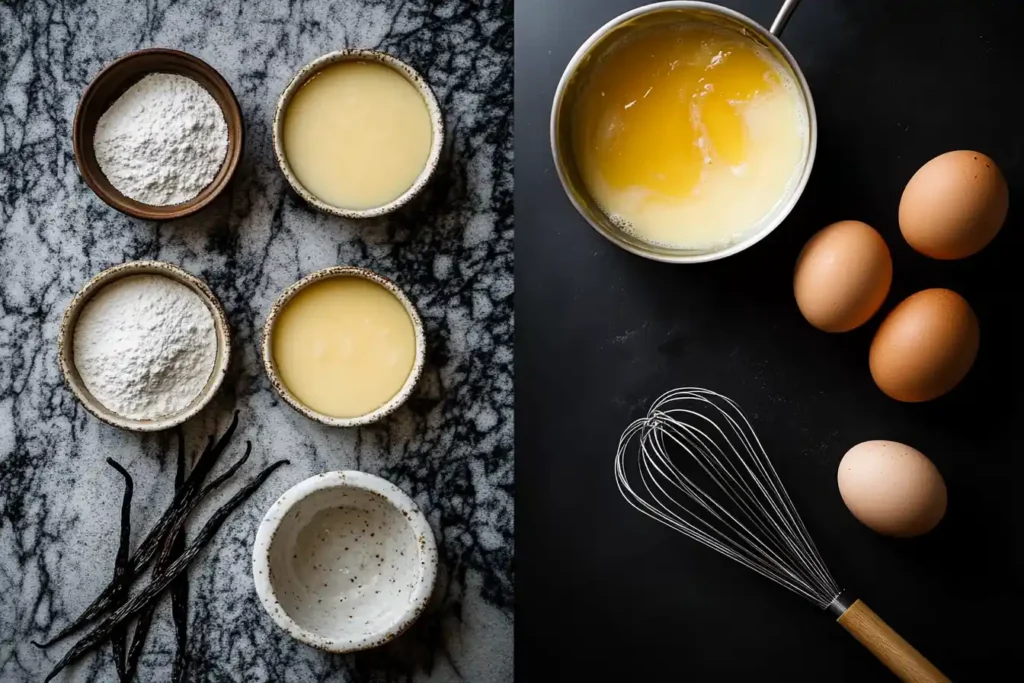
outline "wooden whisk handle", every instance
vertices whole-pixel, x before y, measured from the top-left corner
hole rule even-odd
[[[838,617],[837,622],[870,651],[901,680],[908,683],[951,683],[949,679],[943,674],[911,645],[898,634],[864,603],[858,599]]]

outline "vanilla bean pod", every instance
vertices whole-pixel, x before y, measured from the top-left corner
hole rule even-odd
[[[172,667],[172,683],[182,683],[188,659],[187,649],[188,645],[187,629],[188,623],[188,596],[189,590],[188,575],[185,571],[173,581],[170,587],[171,597],[172,619],[175,626],[175,636],[176,644],[175,657]],[[167,562],[173,561],[182,555],[185,548],[186,533],[184,528],[171,539],[171,552]],[[175,483],[176,489],[184,484],[185,474],[184,449],[179,451],[179,465],[176,475]],[[248,458],[253,445],[248,440],[246,450],[240,462],[245,462]]]
[[[183,514],[169,530],[166,542],[154,565],[154,575],[164,572],[168,566],[182,551],[175,552],[175,547],[179,544],[184,547],[185,525],[188,516]],[[157,604],[156,600],[140,613],[128,654],[129,672],[134,673],[143,649]],[[244,455],[215,480],[202,489],[198,496],[197,503],[233,476],[248,459],[252,449],[252,443],[247,440]],[[187,573],[178,578],[187,580]],[[172,616],[174,607],[172,591]]]
[[[132,477],[124,467],[111,458],[107,458],[107,463],[117,471],[124,479],[124,489],[120,517],[120,537],[114,565],[113,581],[119,584],[125,572],[129,558],[131,522],[131,507],[134,485]],[[126,630],[123,624],[111,633],[111,647],[118,678],[123,683],[128,683],[131,679],[128,673],[125,652],[126,642]],[[121,584],[121,588],[115,593],[114,600],[122,599],[127,587]]]
[[[180,557],[169,565],[165,572],[155,576],[148,585],[105,618],[66,653],[46,677],[43,683],[47,683],[69,664],[107,639],[115,628],[143,610],[151,603],[158,600],[163,592],[191,563],[210,541],[231,513],[251,496],[279,466],[291,463],[287,460],[281,460],[269,466],[214,513]]]
[[[172,667],[172,683],[185,683],[189,660],[188,651],[188,609],[189,589],[188,576],[186,571],[173,581],[170,588],[171,596],[172,619],[175,626],[176,647],[175,656]],[[176,537],[172,550],[172,559],[176,559],[184,552],[185,544],[185,534],[183,530]]]
[[[235,411],[233,419],[224,435],[215,442],[213,435],[209,439],[206,448],[187,479],[180,493],[176,494],[172,502],[132,555],[121,578],[110,582],[82,614],[52,637],[42,642],[32,641],[35,646],[45,648],[71,634],[96,618],[112,606],[114,593],[123,585],[129,585],[145,567],[163,544],[169,530],[180,516],[189,514],[198,502],[197,493],[206,475],[226,448],[237,427],[239,412]]]

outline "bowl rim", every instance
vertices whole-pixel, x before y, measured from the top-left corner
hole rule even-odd
[[[412,66],[388,53],[373,49],[359,48],[349,48],[326,53],[307,63],[297,71],[278,98],[272,125],[273,148],[278,167],[293,190],[306,202],[322,212],[346,218],[362,219],[383,216],[400,208],[419,195],[432,178],[438,167],[445,140],[444,117],[437,99],[429,83]],[[283,129],[284,114],[294,95],[309,79],[327,66],[340,62],[360,60],[373,61],[389,67],[398,72],[418,90],[426,102],[433,133],[430,152],[423,168],[412,185],[400,195],[382,206],[365,209],[348,209],[330,204],[320,199],[303,185],[292,171],[284,150]]]
[[[426,516],[416,503],[399,487],[376,475],[354,470],[327,471],[310,477],[291,487],[272,504],[265,514],[258,528],[253,547],[252,571],[257,594],[263,607],[278,626],[300,641],[317,648],[336,653],[354,652],[382,645],[399,636],[410,627],[425,609],[432,595],[437,573],[438,556],[435,538]],[[334,638],[319,635],[301,626],[291,618],[277,600],[270,565],[270,553],[282,521],[293,508],[315,493],[323,490],[358,489],[378,494],[405,517],[417,541],[420,569],[418,581],[405,610],[391,625],[379,631],[358,637]]]
[[[153,260],[140,260],[118,264],[97,273],[76,293],[64,311],[58,333],[58,364],[65,384],[88,412],[101,421],[109,425],[134,432],[155,432],[172,428],[194,417],[208,405],[222,385],[230,366],[231,354],[231,331],[223,308],[216,296],[205,282],[182,268],[170,263]],[[188,287],[202,299],[211,313],[217,338],[217,354],[214,367],[205,389],[189,407],[177,414],[153,420],[141,420],[124,417],[105,407],[86,388],[74,363],[74,329],[82,309],[91,298],[106,285],[126,277],[140,274],[155,274],[170,278]]]
[[[273,304],[262,329],[261,351],[264,371],[277,393],[293,408],[308,418],[332,427],[356,427],[376,422],[390,415],[408,400],[420,379],[425,365],[426,349],[425,329],[421,318],[415,306],[402,289],[393,281],[367,268],[358,266],[332,266],[314,271],[287,287]],[[357,277],[368,280],[383,287],[399,300],[411,318],[415,340],[415,355],[412,368],[402,386],[394,396],[381,406],[362,416],[346,418],[330,416],[319,412],[302,403],[287,387],[277,370],[273,354],[273,332],[281,313],[294,296],[307,287],[319,281],[338,277]]]
[[[241,160],[245,134],[244,118],[236,95],[228,82],[214,67],[195,55],[172,48],[152,47],[129,52],[104,65],[88,84],[77,103],[72,125],[72,143],[74,155],[79,174],[92,191],[107,205],[124,214],[144,220],[173,220],[195,214],[217,199],[233,180]],[[202,197],[202,192],[196,198],[182,203],[164,206],[148,205],[137,201],[141,209],[128,204],[119,197],[111,194],[94,182],[92,176],[83,169],[83,108],[91,95],[116,66],[150,55],[174,56],[189,62],[222,87],[227,96],[229,112],[214,98],[221,108],[228,126],[228,147],[222,168],[227,169],[222,179],[207,196]],[[232,133],[231,119],[236,115],[239,122],[237,134]],[[97,167],[97,173],[103,171]]]
[[[566,66],[555,89],[549,121],[549,142],[556,172],[564,192],[576,210],[595,231],[614,244],[628,252],[652,260],[669,263],[703,263],[722,259],[744,251],[766,238],[789,216],[802,196],[811,175],[816,156],[817,144],[817,116],[810,87],[796,59],[777,36],[743,13],[713,3],[691,0],[665,0],[634,8],[613,18],[592,33],[576,51]],[[774,207],[771,218],[757,231],[722,248],[709,251],[680,250],[676,252],[647,249],[630,242],[600,226],[589,216],[586,208],[569,188],[571,184],[564,167],[557,134],[564,96],[570,81],[593,46],[618,27],[640,16],[665,11],[695,9],[718,14],[748,27],[780,54],[793,75],[807,113],[807,147],[800,177],[789,189],[786,198]]]

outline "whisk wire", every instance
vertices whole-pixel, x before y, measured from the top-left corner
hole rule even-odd
[[[767,536],[767,540],[776,552],[785,553],[787,544],[792,550],[792,545],[784,533],[766,524],[763,519],[758,517],[752,506],[758,506],[759,512],[766,516],[766,510],[750,486],[742,480],[741,476],[722,450],[703,432],[681,422],[676,422],[675,426],[704,438],[701,444],[709,449],[704,455],[714,457],[713,453],[716,449],[723,458],[714,458],[710,469],[703,463],[700,452],[684,446],[689,454],[694,457],[716,485],[742,512],[747,521],[756,527]],[[733,454],[738,456],[738,452],[726,435],[717,425],[713,425],[730,446]],[[704,416],[692,411],[678,411],[704,419]],[[758,545],[763,545],[763,539],[753,535]],[[660,447],[664,448],[659,434],[655,432]],[[725,477],[720,478],[717,473],[724,473]],[[760,487],[761,493],[765,494],[764,487]],[[734,487],[741,489],[738,494]],[[747,495],[746,501],[742,493]]]
[[[673,419],[672,424],[673,429],[681,429],[686,432],[684,439],[688,442],[685,445],[673,438],[681,446],[700,464],[702,469],[742,512],[746,518],[769,536],[771,540],[775,541],[775,531],[766,525],[757,517],[748,501],[741,495],[736,495],[736,488],[756,505],[756,497],[748,485],[741,479],[738,471],[733,467],[723,451],[701,431]],[[664,453],[664,444],[660,433],[655,432],[653,437]],[[703,461],[703,456],[714,458],[709,468]],[[700,446],[709,449],[703,453],[699,450]],[[715,457],[714,451],[718,452],[719,457]],[[702,417],[690,411],[684,411]],[[720,479],[718,472],[724,475]]]
[[[715,525],[698,516],[671,498],[669,494],[654,481],[664,495],[664,499],[658,499],[665,508],[672,506],[692,516],[697,524],[689,525],[694,531],[701,529],[700,537],[708,545],[707,539],[712,539],[711,546],[735,559],[743,559],[748,565],[773,575],[775,579],[793,588],[792,580],[799,580],[788,569],[780,554],[781,549],[776,543],[774,548],[768,547],[764,540],[751,533],[745,525],[713,498],[691,484],[677,467],[675,473],[688,484],[679,488],[689,495],[703,509],[733,534],[718,534],[722,537],[716,540],[713,535],[716,531]],[[671,466],[671,461],[665,457],[666,451],[662,448],[655,450],[655,456]],[[708,472],[710,477],[716,481],[732,500],[738,500],[727,487],[722,486],[713,473]],[[648,490],[650,493],[650,465],[652,460],[647,458],[644,469],[648,474]],[[646,435],[657,439],[660,433],[647,431]],[[759,526],[764,527],[756,517],[750,516]],[[689,451],[691,455],[696,456],[695,451]],[[641,448],[646,448],[648,444],[642,444]]]
[[[655,505],[650,504],[643,497],[636,494],[625,480],[620,478],[618,483],[620,490],[632,506],[646,515],[698,541],[766,577],[813,601],[817,600],[796,577],[786,576],[784,566],[777,562],[765,561],[757,555],[737,546],[728,538],[719,539],[692,524],[678,515],[664,512]],[[656,499],[649,485],[649,481],[644,481],[649,495]],[[698,517],[693,517],[698,522],[707,524]],[[687,509],[680,509],[692,515]]]
[[[687,484],[686,488],[679,487],[705,510],[733,531],[743,530],[748,536],[739,536],[740,540],[754,539],[755,543],[744,543],[734,546],[740,552],[756,551],[758,547],[774,556],[771,548],[767,547],[763,539],[751,534],[743,523],[711,497],[701,491],[686,480]],[[700,465],[702,469],[730,499],[741,509],[746,520],[766,532],[765,526],[752,512],[742,497],[737,497],[731,489],[720,481],[713,468],[706,467],[699,450],[691,449],[689,445],[681,442],[670,433],[669,437],[690,454]],[[660,440],[661,434],[655,432],[654,438],[658,446],[657,452],[671,468],[670,460],[665,455],[664,443]],[[677,468],[673,468],[676,476],[685,480],[685,475]],[[773,541],[772,544],[776,552],[780,549]],[[775,540],[769,536],[769,541]]]
[[[753,461],[764,479],[759,479],[752,473],[753,478],[768,496],[762,482],[772,488],[770,499],[784,529],[782,537],[798,555],[800,559],[812,573],[823,580],[821,587],[827,591],[833,582],[805,526],[800,518],[779,477],[751,425],[735,402],[725,397],[719,397],[734,410],[737,419],[742,420],[746,430],[742,429],[737,420],[727,413],[722,411],[726,418],[753,457]],[[714,405],[704,397],[703,402]]]
[[[654,403],[646,416],[631,423],[620,438],[615,459],[615,476],[620,493],[636,510],[707,546],[824,608],[840,592],[750,423],[734,401],[706,389],[686,388],[669,391]],[[712,488],[702,488],[693,476],[706,478]]]

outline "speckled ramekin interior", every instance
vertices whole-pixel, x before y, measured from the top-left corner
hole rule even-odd
[[[221,304],[205,282],[175,265],[158,261],[136,261],[121,264],[104,270],[91,279],[72,299],[63,316],[58,337],[58,361],[64,380],[75,396],[89,412],[102,421],[113,426],[132,431],[145,432],[165,430],[181,424],[201,411],[218,391],[228,370],[230,358],[230,329]],[[184,410],[176,414],[153,420],[140,420],[124,417],[106,408],[91,394],[82,381],[74,362],[74,333],[79,314],[94,294],[111,283],[128,275],[152,274],[165,276],[183,284],[198,295],[212,313],[217,340],[217,355],[212,373],[202,393]]]
[[[279,167],[292,188],[309,204],[324,212],[348,218],[370,218],[385,215],[405,205],[420,193],[436,171],[444,143],[444,119],[438,102],[428,83],[413,67],[386,53],[369,49],[348,49],[325,54],[302,67],[285,88],[278,101],[273,123],[273,139],[275,156]],[[366,209],[353,209],[335,206],[320,199],[304,187],[292,171],[284,151],[283,126],[285,115],[292,98],[307,80],[328,66],[343,61],[372,61],[388,66],[399,73],[415,86],[425,100],[430,118],[433,133],[430,153],[423,169],[411,187],[398,197],[383,206]]]
[[[417,619],[429,602],[437,572],[437,552],[433,534],[423,513],[403,491],[385,480],[363,472],[341,471],[320,474],[297,484],[278,499],[267,512],[257,532],[253,555],[253,576],[260,602],[278,625],[298,640],[327,651],[343,653],[379,646],[400,635]],[[320,539],[336,533],[327,546]],[[325,514],[333,521],[325,528]]]
[[[262,353],[264,369],[270,382],[278,393],[288,404],[307,417],[330,426],[343,427],[354,427],[372,423],[390,415],[409,398],[422,374],[426,355],[426,343],[423,323],[413,303],[394,282],[368,269],[351,266],[335,266],[313,272],[287,288],[273,305],[263,328]],[[401,302],[412,322],[415,336],[415,354],[413,366],[403,386],[386,404],[363,416],[348,418],[330,416],[314,410],[302,403],[287,387],[278,373],[273,351],[273,335],[276,324],[283,309],[294,296],[305,288],[322,280],[337,277],[356,277],[366,279],[385,288]]]

